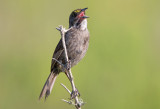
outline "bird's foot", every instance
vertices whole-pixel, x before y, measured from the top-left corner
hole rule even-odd
[[[67,70],[71,69],[71,61],[69,59],[65,66]]]
[[[71,99],[73,99],[78,96],[80,97],[80,94],[78,90],[77,91],[77,87],[75,91],[72,91],[71,95]]]

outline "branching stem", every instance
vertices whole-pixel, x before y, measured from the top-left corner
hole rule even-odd
[[[60,31],[62,40],[62,42],[64,50],[66,60],[67,64],[68,62],[70,66],[71,64],[69,61],[67,51],[65,40],[65,34],[68,30],[67,31],[64,27],[63,29],[63,26],[59,26],[58,28],[55,28]],[[71,71],[71,67],[69,67],[68,72],[68,73],[70,80],[72,88],[72,92],[76,92],[76,88],[73,80],[73,76]],[[78,98],[78,96],[75,96],[74,100],[75,98],[75,104],[74,104],[76,108],[77,109],[81,109],[81,105],[84,104],[80,102]],[[71,94],[69,90],[63,85],[61,84],[67,91]],[[71,103],[66,101],[66,100],[62,100],[68,103]]]

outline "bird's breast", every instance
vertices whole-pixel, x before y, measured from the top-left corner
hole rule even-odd
[[[74,30],[74,33],[73,30],[69,32],[71,33],[69,34],[70,33],[66,34],[65,38],[66,36],[66,44],[69,60],[71,61],[72,65],[73,66],[77,64],[85,55],[88,48],[89,42],[89,33],[87,29],[82,31],[80,30]]]

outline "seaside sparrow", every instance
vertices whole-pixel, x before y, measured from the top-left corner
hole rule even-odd
[[[65,33],[65,40],[68,56],[69,62],[70,60],[71,67],[72,67],[78,63],[85,55],[88,48],[89,42],[89,32],[87,28],[87,20],[88,16],[85,15],[85,12],[87,8],[83,8],[85,9],[77,9],[73,11],[70,15],[69,20],[69,26],[70,30]],[[51,66],[51,72],[45,83],[40,95],[39,98],[40,100],[45,94],[45,100],[51,92],[52,89],[54,84],[57,77],[60,72],[64,72],[62,66],[56,61],[52,59]],[[64,49],[62,44],[62,40],[61,38],[54,52],[53,57],[54,58],[56,59],[64,65],[66,64],[65,56],[64,51]],[[67,76],[66,72],[65,73]]]

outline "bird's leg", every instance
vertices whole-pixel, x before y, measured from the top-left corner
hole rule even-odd
[[[71,80],[71,79],[68,73],[69,72],[65,72],[65,73],[68,78],[70,82]]]
[[[77,96],[80,96],[80,94],[77,88],[76,88],[74,92],[72,89],[71,95],[71,99],[73,99]],[[73,79],[71,78],[68,72],[65,72],[66,75],[71,83],[72,84]]]

